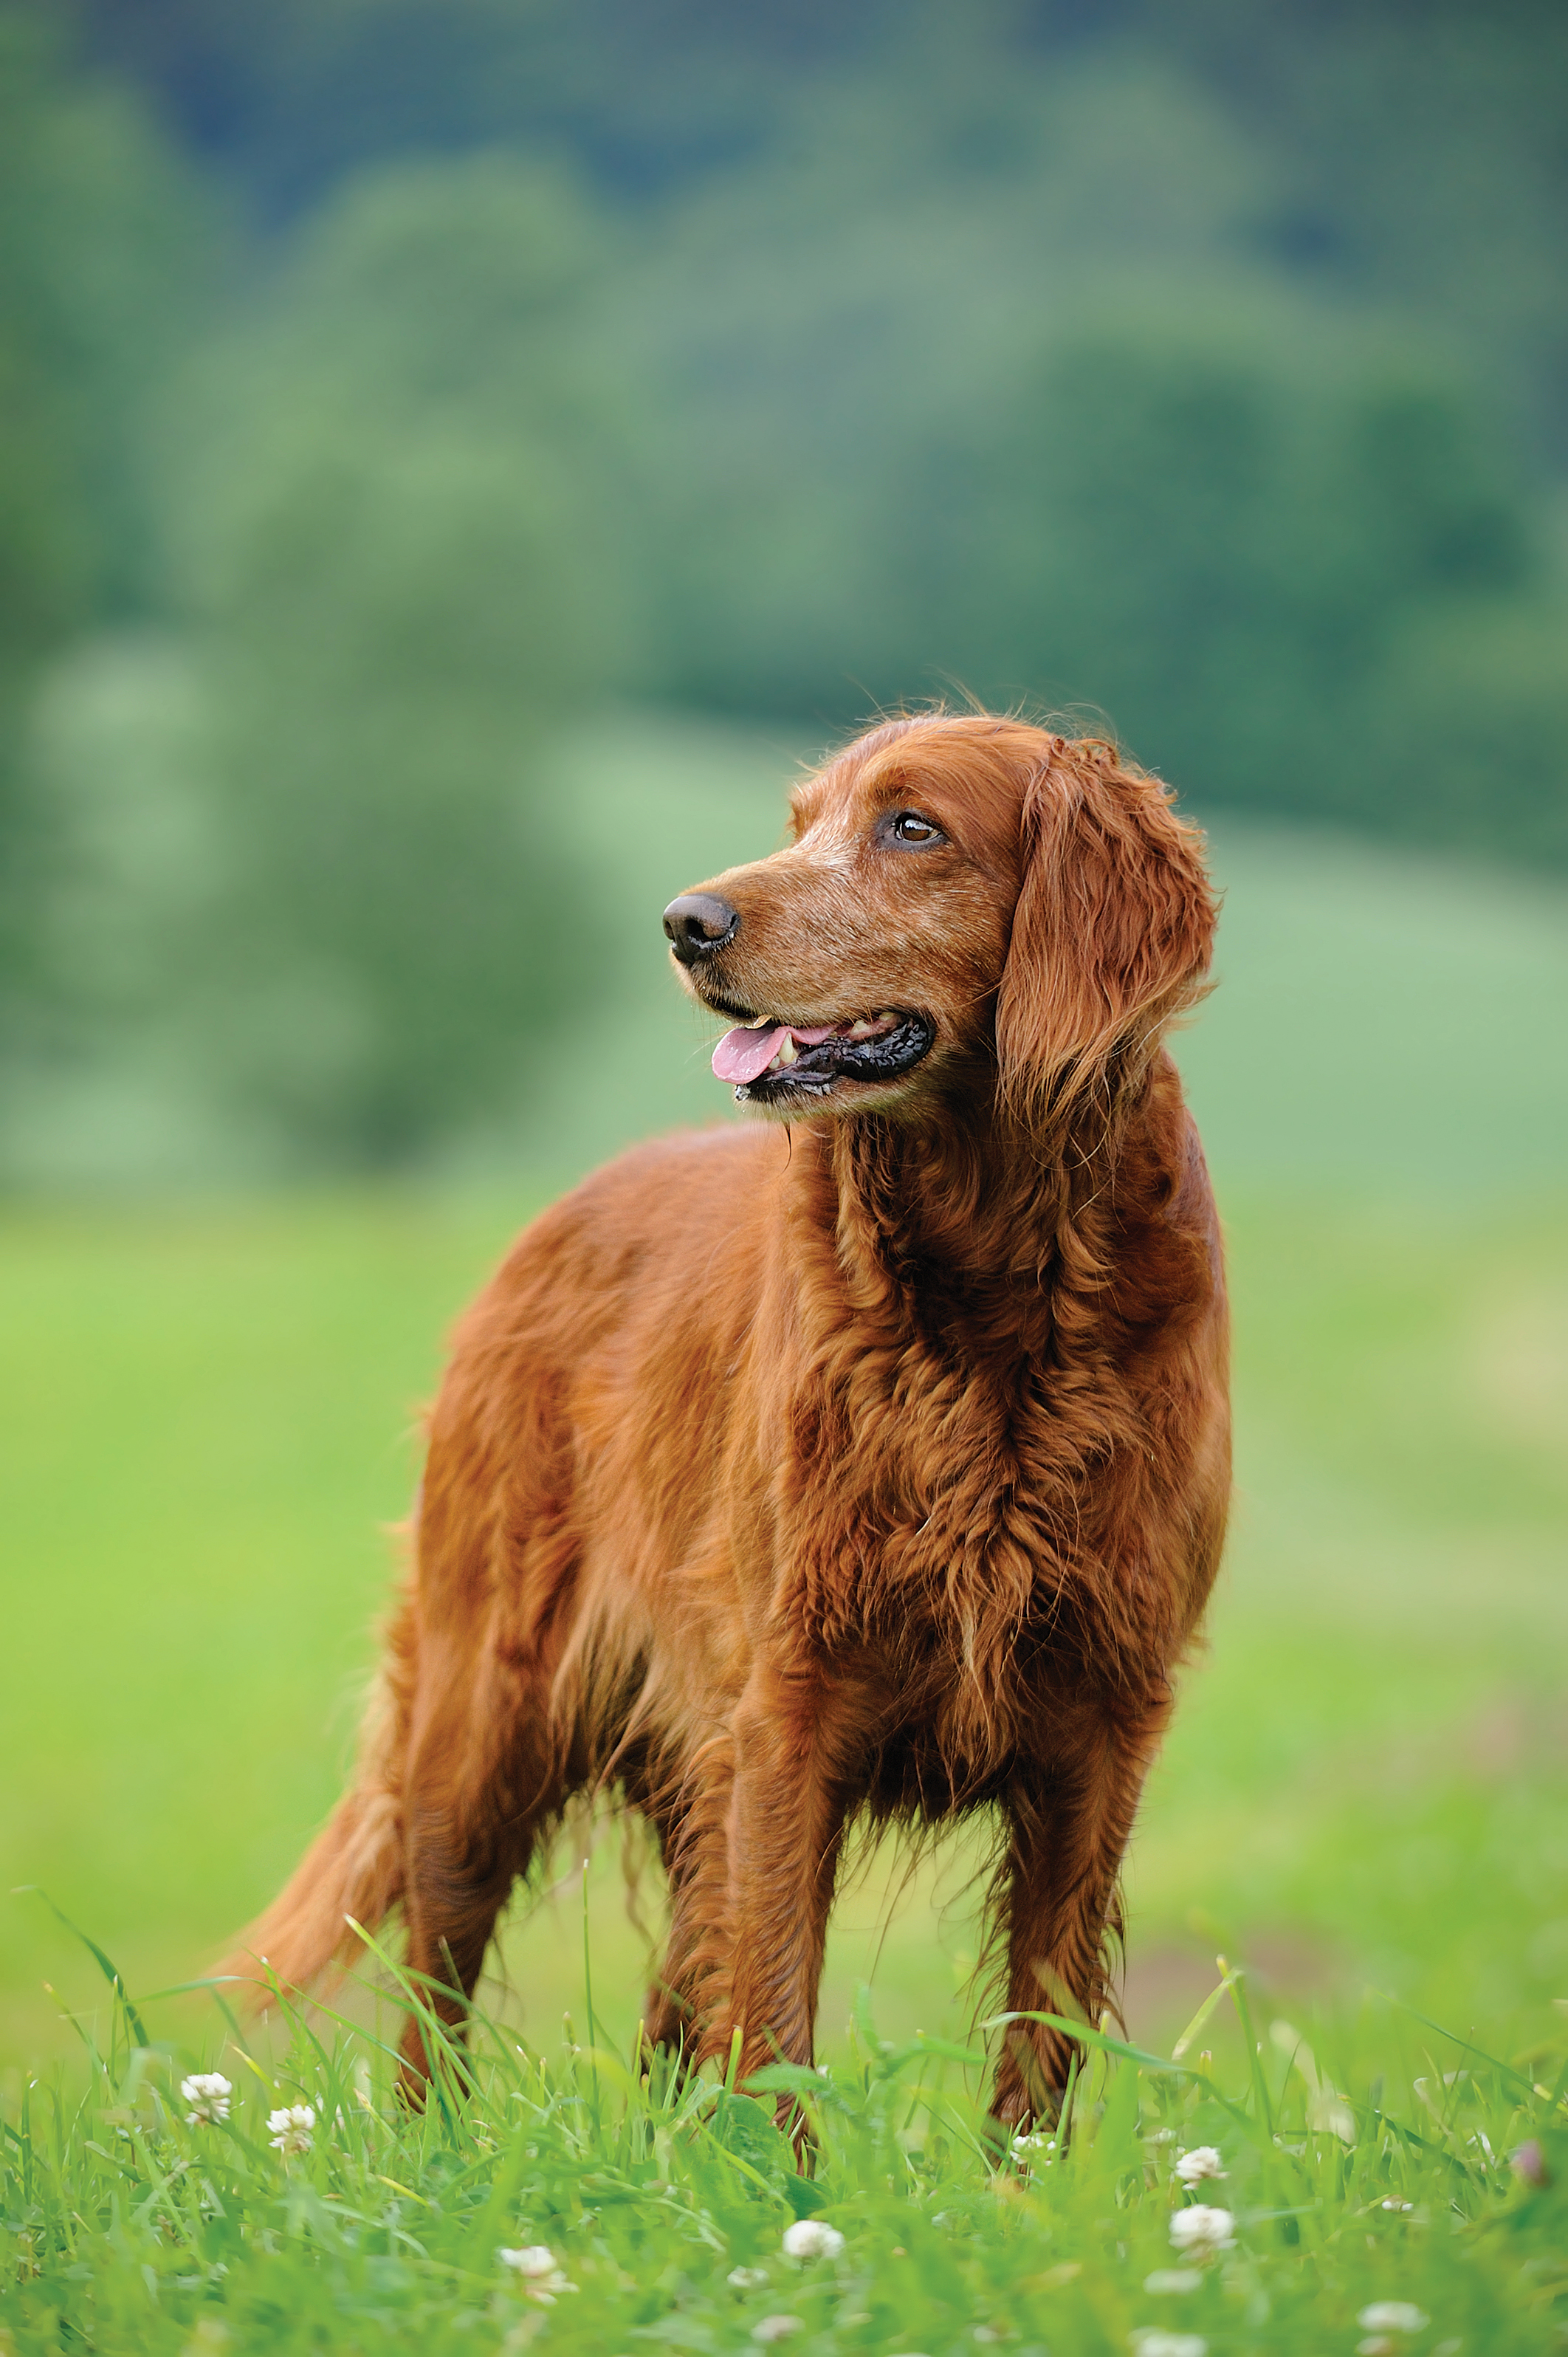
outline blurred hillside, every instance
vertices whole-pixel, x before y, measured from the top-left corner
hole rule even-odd
[[[619,710],[767,717],[780,746],[811,751],[876,705],[969,692],[1107,722],[1195,808],[1568,873],[1568,19],[1550,5],[1131,0],[737,11],[560,0],[0,1],[0,1171],[18,1181],[195,1178],[430,1162],[478,1146],[556,1088],[564,1044],[612,987],[617,958],[595,931],[596,853],[561,784],[585,721]]]

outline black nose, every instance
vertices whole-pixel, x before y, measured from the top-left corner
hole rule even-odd
[[[734,939],[740,922],[738,912],[724,899],[703,892],[681,895],[670,903],[663,915],[663,928],[678,961],[688,967],[718,951]]]

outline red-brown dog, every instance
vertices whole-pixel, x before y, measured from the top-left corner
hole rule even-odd
[[[1200,1147],[1161,1032],[1202,990],[1215,917],[1196,833],[1175,818],[1165,791],[1097,741],[1070,742],[1007,718],[935,714],[875,728],[796,791],[789,846],[677,899],[664,921],[687,990],[731,1024],[714,1069],[770,1120],[642,1146],[589,1180],[530,1228],[464,1322],[434,1415],[411,1571],[354,1787],[247,1945],[285,1983],[306,1985],[400,1902],[411,1966],[450,1986],[446,2018],[460,2020],[499,1911],[575,1793],[614,1788],[655,1827],[671,1883],[671,1928],[648,2029],[698,2060],[741,2040],[741,2074],[777,2055],[808,2062],[834,1874],[851,1820],[932,1822],[989,1805],[1003,1831],[993,1904],[1011,2010],[1102,2009],[1121,1857],[1220,1549],[1230,1486],[1226,1309],[1218,1226]],[[1015,2026],[999,2059],[993,2109],[1004,2124],[1049,2114],[1064,2079],[1069,2042],[1039,2025]]]

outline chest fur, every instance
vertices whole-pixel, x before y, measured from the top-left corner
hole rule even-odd
[[[1064,1372],[1021,1359],[999,1372],[908,1351],[875,1389],[860,1367],[833,1391],[824,1386],[797,1402],[779,1483],[782,1603],[829,1649],[896,1642],[946,1654],[970,1676],[996,1674],[1023,1634],[1109,1610],[1114,1620],[1135,1599],[1136,1563],[1152,1513],[1153,1447],[1146,1405],[1123,1372],[1108,1364]]]

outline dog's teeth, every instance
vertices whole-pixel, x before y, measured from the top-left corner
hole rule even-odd
[[[799,1054],[792,1034],[787,1034],[773,1060],[775,1064],[781,1066],[792,1065],[798,1059]]]
[[[847,1037],[853,1039],[863,1039],[870,1034],[875,1027],[871,1019],[861,1017],[854,1020],[848,1029]]]
[[[760,1015],[747,1020],[741,1028],[759,1028],[769,1023],[773,1019],[765,1015]]]
[[[875,1020],[879,1023],[891,1025],[896,1024],[898,1018],[895,1010],[884,1010]]]

